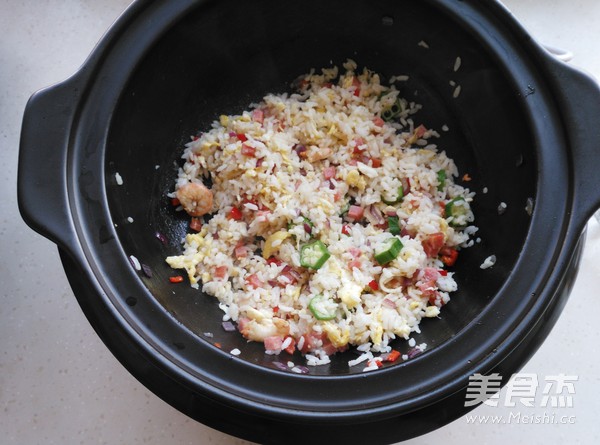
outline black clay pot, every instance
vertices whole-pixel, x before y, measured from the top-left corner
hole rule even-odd
[[[27,107],[23,124],[19,168],[19,205],[26,223],[58,245],[65,269],[81,307],[101,338],[128,370],[156,394],[191,417],[230,434],[260,442],[305,442],[307,433],[314,444],[329,441],[333,436],[348,443],[393,442],[428,432],[464,414],[465,391],[470,374],[498,372],[506,379],[526,362],[549,332],[565,303],[576,273],[586,221],[600,204],[599,154],[600,128],[594,121],[600,114],[600,92],[594,81],[554,59],[530,38],[510,14],[495,0],[309,1],[300,2],[171,0],[135,2],[110,30],[80,70],[67,81],[34,94]],[[425,354],[368,374],[346,365],[353,352],[336,355],[330,365],[311,369],[307,376],[278,370],[258,343],[248,343],[237,333],[224,332],[216,301],[184,285],[172,286],[164,257],[177,253],[188,222],[173,210],[165,195],[172,187],[184,142],[222,113],[238,113],[269,92],[285,92],[296,75],[343,61],[349,57],[383,75],[410,74],[401,94],[424,105],[417,119],[430,128],[450,127],[438,142],[473,179],[469,186],[478,193],[474,207],[481,243],[463,252],[457,270],[459,289],[437,320],[426,320],[416,340],[429,344]],[[131,267],[127,256],[133,255],[153,270],[151,279]],[[495,267],[483,271],[478,266],[492,253],[498,258]],[[505,214],[497,214],[500,201],[508,204]],[[456,99],[450,79],[462,87]],[[463,60],[459,71],[453,71],[457,55]],[[239,358],[228,354],[234,347],[242,350]],[[116,184],[115,173],[121,174],[125,184]],[[166,244],[156,238],[157,231],[167,238]],[[394,346],[406,352],[404,341]]]

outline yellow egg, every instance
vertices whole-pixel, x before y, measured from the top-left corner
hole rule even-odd
[[[345,181],[348,185],[352,186],[356,186],[359,181],[360,177],[360,173],[356,170],[351,170],[347,173]]]
[[[383,328],[381,324],[377,324],[376,329],[375,327],[375,332],[371,334],[371,338],[372,340],[374,345],[379,345],[382,341]]]
[[[349,331],[347,328],[342,332],[340,328],[328,322],[324,322],[322,326],[324,331],[327,333],[328,338],[332,343],[335,347],[339,348],[344,346],[348,344],[349,338]]]
[[[275,251],[277,251],[284,240],[291,236],[290,232],[283,230],[276,232],[269,236],[265,241],[262,253],[264,259],[270,258]]]

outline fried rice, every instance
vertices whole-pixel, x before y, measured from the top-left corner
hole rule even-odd
[[[459,173],[453,161],[434,142],[440,134],[416,122],[420,106],[402,98],[394,85],[386,86],[379,75],[365,68],[359,72],[351,59],[340,69],[333,67],[301,76],[294,84],[294,93],[270,94],[239,115],[223,115],[207,130],[187,144],[172,197],[181,199],[183,209],[192,215],[195,230],[184,238],[182,254],[165,259],[172,268],[186,270],[191,285],[218,299],[224,321],[232,321],[247,340],[263,342],[268,354],[302,352],[310,365],[329,363],[329,355],[353,346],[370,353],[390,353],[390,342],[397,338],[409,339],[424,317],[437,317],[457,287],[452,269],[460,250],[472,245],[471,235],[476,232],[471,205],[475,193],[454,182]]]

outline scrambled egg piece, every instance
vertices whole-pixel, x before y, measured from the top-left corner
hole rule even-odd
[[[343,286],[339,291],[338,289],[337,295],[346,306],[351,309],[357,306],[361,301],[360,297],[362,292],[362,288],[355,283],[349,282]]]
[[[357,187],[360,191],[364,191],[366,187],[366,181],[364,177],[360,174],[358,170],[353,169],[348,172],[346,176],[345,182],[350,186]]]
[[[284,240],[291,236],[290,232],[283,230],[276,232],[269,236],[265,241],[262,253],[263,258],[267,259],[272,256],[273,253],[278,250],[280,246]]]
[[[342,347],[348,344],[350,338],[349,331],[346,327],[343,332],[340,328],[329,322],[322,323],[323,330],[325,331],[329,339],[336,348]]]

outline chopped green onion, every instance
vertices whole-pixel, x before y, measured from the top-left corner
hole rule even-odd
[[[376,261],[381,265],[384,265],[388,263],[397,258],[400,252],[403,247],[402,243],[399,238],[395,237],[389,239],[384,242],[381,249],[376,251],[374,256]]]
[[[310,301],[308,306],[310,310],[316,319],[324,321],[334,319],[337,306],[333,300],[325,297],[321,294],[320,294],[313,297]]]
[[[386,122],[388,122],[394,119],[395,115],[391,110],[392,109],[386,109],[382,111],[381,115],[382,119]]]
[[[468,208],[465,199],[461,196],[460,196],[453,199],[446,204],[445,208],[445,212],[446,218],[452,218],[449,223],[451,226],[456,227],[461,226],[461,224],[456,222],[457,217],[465,216],[468,212]]]
[[[304,216],[303,217],[303,223],[301,224],[307,224],[311,227],[309,228],[314,228],[314,223],[308,218]],[[292,221],[289,221],[287,225],[287,229],[288,231],[292,230],[295,226],[299,225],[299,224]]]
[[[404,194],[403,186],[401,185],[397,188],[397,192],[396,196],[388,200],[382,196],[381,199],[385,204],[392,205],[402,201]]]
[[[315,270],[320,269],[323,265],[331,256],[325,244],[321,240],[316,240],[301,247],[300,260],[301,266]]]
[[[445,185],[446,177],[446,171],[442,169],[437,172],[438,185],[437,188],[438,191],[442,191]]]
[[[398,216],[388,216],[388,230],[391,234],[396,235],[400,235],[401,231],[399,224],[399,220]]]

